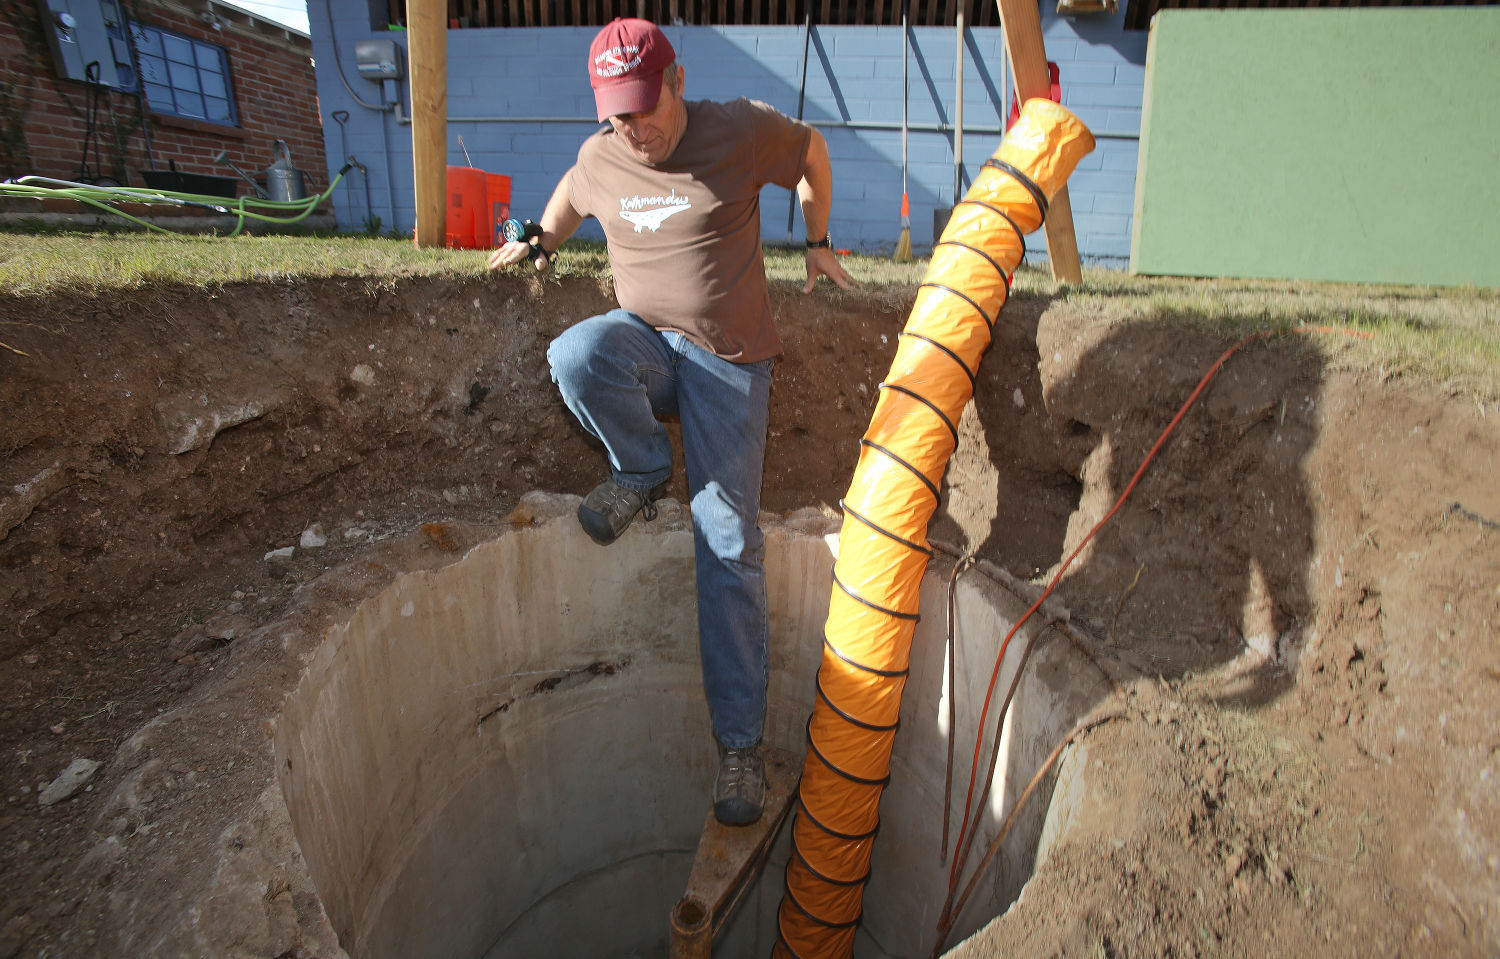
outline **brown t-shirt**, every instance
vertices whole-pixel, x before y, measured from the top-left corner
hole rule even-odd
[[[581,147],[576,164],[565,177],[569,200],[578,213],[597,217],[606,235],[618,303],[656,328],[675,330],[721,357],[736,362],[757,362],[782,351],[770,309],[761,248],[759,190],[770,182],[793,190],[802,177],[811,128],[758,101],[742,99],[727,103],[696,101],[686,103],[688,121],[683,139],[668,159],[653,166],[635,159],[611,128],[592,135]]]

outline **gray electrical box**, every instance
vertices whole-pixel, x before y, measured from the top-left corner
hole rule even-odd
[[[116,0],[38,0],[38,8],[59,77],[80,81],[95,81],[105,86],[130,91],[135,89],[135,75],[132,66],[125,21]]]
[[[374,81],[403,78],[404,72],[403,49],[393,39],[383,38],[355,42],[355,56],[358,73],[363,78]]]

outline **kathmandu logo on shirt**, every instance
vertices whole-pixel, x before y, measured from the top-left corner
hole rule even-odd
[[[657,232],[664,221],[673,215],[691,209],[691,203],[684,197],[680,197],[673,191],[671,195],[643,197],[639,195],[621,199],[620,217],[632,224],[635,232],[639,233],[648,228],[653,232]]]

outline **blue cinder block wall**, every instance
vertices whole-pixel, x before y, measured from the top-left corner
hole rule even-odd
[[[814,27],[807,48],[806,84],[799,90],[804,44],[802,27],[672,27],[665,28],[686,70],[686,94],[691,99],[758,98],[796,116],[801,93],[802,115],[826,136],[834,168],[835,198],[830,227],[837,247],[872,253],[891,252],[900,236],[903,44],[901,27]],[[449,30],[448,162],[511,176],[513,215],[537,217],[582,140],[597,128],[585,64],[594,28],[550,28]],[[1122,30],[1123,13],[1061,19],[1043,6],[1043,27],[1048,57],[1060,65],[1063,102],[1094,130],[1099,145],[1069,181],[1075,229],[1083,261],[1123,267],[1128,263],[1147,34]],[[411,172],[410,98],[406,80],[378,82],[358,75],[355,59],[356,41],[389,38],[404,47],[405,33],[372,30],[365,3],[333,0],[309,6],[327,153],[334,168],[352,153],[369,171],[352,170],[334,199],[339,228],[358,232],[378,216],[381,230],[413,230],[415,195]],[[907,168],[912,246],[920,252],[933,243],[933,211],[954,204],[957,36],[953,27],[913,27],[907,52]],[[966,30],[963,57],[964,81],[962,192],[999,143],[1012,89],[1000,28]],[[769,244],[787,241],[791,194],[773,186],[762,193],[762,233]],[[598,224],[588,220],[578,235],[602,240]],[[792,217],[791,241],[804,239],[799,210]],[[1036,258],[1045,255],[1040,231],[1028,240]],[[350,115],[341,125],[332,115],[341,109]]]

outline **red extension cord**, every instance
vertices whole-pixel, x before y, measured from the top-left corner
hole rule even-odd
[[[1021,627],[1041,606],[1058,585],[1063,575],[1082,550],[1122,507],[1156,455],[1213,378],[1232,355],[1251,343],[1277,335],[1279,331],[1261,331],[1246,337],[1227,349],[1209,369],[1158,438],[1113,506],[1088,532],[1062,563],[1043,592],[1018,620],[1004,638],[991,675],[978,724],[975,751],[953,863],[950,869],[948,899],[939,922],[940,935],[946,937],[948,924],[955,918],[949,914],[961,871],[967,857],[967,849],[978,826],[978,811],[973,809],[974,821],[970,823],[971,809],[984,738],[983,732],[1001,667],[1009,644]],[[1340,334],[1372,339],[1371,332],[1324,326],[1300,326],[1285,332]]]

